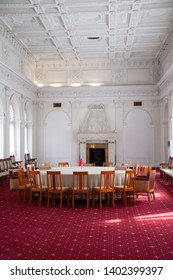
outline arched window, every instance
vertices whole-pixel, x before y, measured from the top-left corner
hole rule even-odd
[[[33,114],[32,109],[32,104],[28,102],[25,103],[24,112],[24,139],[25,137],[24,145],[24,149],[25,153],[30,153],[32,156],[33,139],[32,141],[33,136],[32,123]]]
[[[25,148],[25,154],[28,153],[28,122],[27,113],[25,109],[24,115],[24,119],[25,123],[24,130],[25,136],[24,134],[25,140],[25,145],[24,150]]]
[[[14,121],[14,110],[12,104],[10,104],[10,138],[9,136],[10,140],[10,155],[15,155],[15,137],[14,133],[15,131],[14,124],[15,126]]]

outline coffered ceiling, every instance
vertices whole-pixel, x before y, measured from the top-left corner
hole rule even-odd
[[[166,44],[173,31],[173,0],[0,0],[0,20],[24,46],[34,57],[38,61],[53,61],[66,62],[73,60],[80,63],[86,60],[106,60],[110,61],[125,60],[155,60]]]

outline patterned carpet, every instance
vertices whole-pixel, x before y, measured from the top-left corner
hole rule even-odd
[[[0,187],[0,219],[1,223],[0,238],[0,260],[7,260],[11,259],[16,260],[49,260],[53,259],[58,260],[141,260],[173,260],[173,187],[164,184],[160,181],[158,173],[157,175],[155,191],[156,195],[156,201],[151,200],[149,205],[147,197],[140,196],[134,203],[127,201],[127,207],[124,207],[120,201],[116,202],[114,207],[104,204],[101,210],[98,203],[86,209],[86,202],[77,201],[75,210],[65,204],[63,208],[53,207],[47,208],[45,200],[39,209],[36,199],[31,207],[28,205],[28,201],[24,204],[17,201],[17,192],[10,195],[9,186]]]

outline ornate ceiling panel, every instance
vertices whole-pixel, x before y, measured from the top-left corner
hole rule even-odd
[[[173,31],[173,0],[0,0],[0,19],[17,38],[33,55],[37,61],[46,61],[67,62],[71,60],[79,62],[89,59],[114,61],[117,60],[155,60],[163,48],[164,45]]]

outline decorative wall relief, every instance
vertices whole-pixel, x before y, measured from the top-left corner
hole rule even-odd
[[[87,117],[86,116],[86,121],[83,127],[83,132],[98,133],[110,132],[110,126],[108,122],[105,110],[105,106],[102,104],[93,104],[88,106],[89,111]]]
[[[85,120],[82,131],[78,135],[78,137],[80,145],[80,155],[85,162],[86,162],[86,143],[108,143],[108,155],[107,160],[115,162],[115,147],[116,133],[110,131],[110,126],[106,115],[105,106],[102,104],[92,104],[88,106],[88,113]]]

